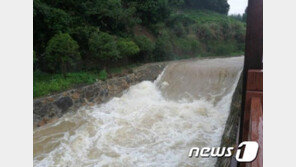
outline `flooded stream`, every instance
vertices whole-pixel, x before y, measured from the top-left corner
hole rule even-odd
[[[235,89],[243,67],[243,57],[234,57],[232,58],[222,58],[173,62],[169,64],[154,82],[144,81],[133,86],[126,90],[121,97],[116,97],[105,103],[99,105],[82,107],[75,113],[68,113],[58,120],[38,128],[34,129],[34,167],[44,166],[78,167],[87,166],[122,166],[126,167],[141,166],[165,166],[169,167],[180,166],[214,167],[216,158],[188,158],[188,153],[191,147],[219,146],[229,112],[233,93]]]

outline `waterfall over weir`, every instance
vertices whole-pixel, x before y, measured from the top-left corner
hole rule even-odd
[[[214,167],[216,158],[188,158],[188,153],[191,147],[208,147],[219,146],[229,112],[233,93],[235,89],[243,67],[243,57],[235,57],[231,58],[222,58],[171,62],[154,82],[144,81],[131,87],[120,97],[116,97],[101,105],[82,107],[75,113],[68,113],[58,120],[43,126],[34,130],[34,166],[61,166],[65,167],[98,166],[123,167],[144,166],[165,166],[169,167],[180,166]]]

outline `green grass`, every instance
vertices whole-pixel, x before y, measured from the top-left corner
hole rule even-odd
[[[240,48],[240,45],[235,41],[209,41],[207,44],[208,53],[211,53],[218,56],[225,56],[230,55],[234,53],[241,52],[245,49],[244,48]]]
[[[91,84],[97,81],[98,80],[106,80],[108,76],[106,70],[102,70],[99,72],[79,72],[67,73],[65,78],[61,75],[63,74],[50,74],[37,71],[33,73],[33,97],[36,98],[44,96],[63,91],[82,85]],[[131,69],[136,67],[140,65],[138,64],[132,64],[127,66],[121,67],[111,68],[107,70],[110,73],[120,73],[125,69]]]
[[[106,80],[108,75],[106,71],[107,70],[101,70],[98,75],[98,79],[102,80]]]
[[[95,73],[82,72],[72,73],[67,73],[65,78],[60,74],[51,74],[43,73],[38,71],[34,73],[33,92],[33,96],[34,98],[52,94],[52,93],[57,92],[63,91],[79,85],[88,84],[94,83],[99,77],[104,78],[99,75]]]
[[[225,16],[225,15],[210,11],[206,10],[185,10],[183,11],[179,11],[182,13],[187,17],[192,19],[196,21],[196,22],[200,24],[209,23],[218,23],[227,22],[234,23],[239,22],[243,24],[246,24],[235,19],[233,17],[229,17]]]

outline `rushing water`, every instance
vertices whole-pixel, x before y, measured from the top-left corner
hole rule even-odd
[[[129,88],[121,97],[112,99],[108,102],[100,105],[84,107],[75,113],[68,113],[58,120],[34,130],[34,166],[66,166],[70,167],[93,166],[153,166],[157,167],[162,166],[172,167],[177,166],[188,166],[213,167],[217,159],[212,158],[188,158],[188,153],[191,147],[219,146],[221,138],[229,112],[232,97],[243,66],[243,57],[196,60],[174,62],[168,65],[155,82],[144,81]]]

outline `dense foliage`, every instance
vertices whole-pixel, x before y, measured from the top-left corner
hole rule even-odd
[[[245,22],[235,16],[229,17],[227,15],[229,7],[227,0],[85,0],[34,0],[33,8],[34,26],[34,49],[33,54],[34,60],[34,92],[38,85],[39,79],[35,78],[44,75],[52,75],[52,79],[63,74],[65,80],[72,74],[76,74],[83,71],[87,74],[90,72],[100,76],[107,76],[110,70],[118,66],[127,66],[131,64],[147,62],[171,60],[200,56],[223,55],[230,55],[244,51]],[[46,85],[45,81],[42,85]]]
[[[80,54],[78,50],[79,47],[76,41],[73,40],[70,35],[66,33],[62,34],[59,33],[52,37],[49,41],[45,50],[45,59],[47,63],[46,65],[47,69],[54,72],[55,71],[59,71],[65,75],[69,70],[73,69],[80,59]]]
[[[226,14],[228,13],[229,7],[229,3],[228,5],[227,0],[185,0],[185,4],[184,6],[188,8],[199,9],[206,9],[215,11],[219,13]]]
[[[118,50],[117,49],[117,45],[115,39],[115,37],[107,33],[103,32],[98,32],[100,33],[95,32],[90,36],[89,43],[89,50],[94,60],[100,60],[103,62],[109,61],[116,60],[120,58],[120,54]]]

